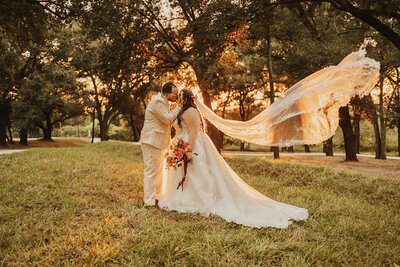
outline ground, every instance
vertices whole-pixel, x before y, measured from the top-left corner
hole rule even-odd
[[[143,206],[143,164],[139,146],[123,142],[110,141],[80,147],[58,148],[34,148],[29,151],[0,156],[0,265],[10,266],[107,265],[142,266],[200,265],[206,266],[393,266],[400,264],[400,180],[338,170],[321,166],[294,163],[283,160],[244,158],[227,158],[228,163],[248,183],[262,193],[276,200],[306,208],[311,216],[305,221],[295,222],[286,229],[267,228],[263,229],[254,229],[226,222],[215,215],[207,218],[194,214],[182,214]]]
[[[329,157],[321,156],[297,156],[281,155],[279,161],[305,164],[330,167],[336,169],[340,169],[347,170],[354,173],[363,173],[372,176],[383,176],[395,178],[400,178],[400,160],[386,159],[388,160],[377,160],[373,158],[359,157],[359,162],[344,162],[345,156],[339,156]],[[29,148],[52,147],[70,147],[85,146],[91,144],[87,138],[53,138],[53,142],[51,142],[40,140],[29,140]],[[27,147],[16,144],[14,145],[9,145],[5,148],[0,148],[0,153],[2,149],[10,150],[8,149],[26,149]],[[258,159],[269,160],[272,158],[270,157],[257,157]]]
[[[8,143],[6,147],[0,147],[0,150],[17,149],[26,149],[30,148],[47,147],[69,147],[84,146],[89,144],[90,143],[88,138],[59,138],[55,137],[54,136],[53,141],[45,141],[40,139],[36,140],[29,140],[28,143],[28,148],[27,146],[19,145],[17,141],[13,144],[9,144]]]
[[[309,165],[326,166],[337,169],[345,170],[349,171],[353,173],[363,173],[370,176],[379,177],[383,176],[391,178],[395,178],[400,179],[400,160],[386,159],[388,160],[379,160],[372,158],[358,157],[359,161],[357,162],[346,162],[344,156],[327,157],[311,156],[298,156],[294,157],[288,156],[282,156],[282,160],[289,162],[307,164]]]
[[[370,157],[366,157],[358,156],[358,162],[345,162],[345,156],[337,155],[333,157],[321,156],[315,156],[311,155],[303,156],[296,155],[294,156],[288,155],[289,153],[284,154],[286,155],[280,155],[280,159],[276,160],[272,159],[272,155],[267,157],[265,156],[245,156],[248,158],[256,158],[261,160],[265,160],[275,162],[279,161],[280,162],[297,163],[310,165],[315,166],[324,166],[339,170],[344,170],[348,171],[352,173],[362,173],[369,176],[378,177],[386,177],[391,178],[400,179],[400,160],[396,159],[378,160]],[[250,153],[254,155],[257,155],[257,153]]]

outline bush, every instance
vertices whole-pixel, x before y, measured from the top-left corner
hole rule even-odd
[[[131,141],[133,140],[133,136],[132,131],[131,129],[125,126],[116,126],[113,124],[111,124],[109,128],[109,135],[110,139],[125,141]]]

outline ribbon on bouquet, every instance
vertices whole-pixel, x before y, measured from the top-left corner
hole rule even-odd
[[[184,154],[183,157],[184,163],[183,168],[184,166],[183,171],[183,176],[181,180],[178,185],[177,189],[178,191],[180,186],[183,192],[183,186],[186,178],[187,170],[188,163],[189,161],[186,154]]]

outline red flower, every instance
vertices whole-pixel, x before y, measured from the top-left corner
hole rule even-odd
[[[177,158],[180,159],[183,157],[183,154],[181,150],[175,150],[174,153]]]

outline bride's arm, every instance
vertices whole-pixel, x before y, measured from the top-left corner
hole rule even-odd
[[[187,126],[189,134],[189,144],[193,151],[196,140],[197,132],[201,130],[201,120],[198,111],[194,108],[189,108],[189,109],[185,111],[182,115],[183,119],[185,122]]]

